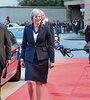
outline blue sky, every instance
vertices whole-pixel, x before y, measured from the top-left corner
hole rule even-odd
[[[16,0],[0,0],[0,6],[17,6],[18,5],[18,1]]]

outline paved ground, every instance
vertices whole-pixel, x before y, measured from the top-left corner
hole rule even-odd
[[[81,36],[79,32],[77,36],[75,33],[65,33],[68,34],[72,34],[64,39],[69,40],[85,40],[85,35],[82,34]]]

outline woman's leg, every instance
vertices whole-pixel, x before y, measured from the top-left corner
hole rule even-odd
[[[27,81],[28,85],[28,89],[30,97],[30,100],[34,100],[34,95],[33,94],[34,90],[33,86],[34,88],[34,82],[30,81]]]
[[[40,100],[41,95],[41,91],[42,83],[40,82],[36,82],[36,97],[37,99],[35,100]]]

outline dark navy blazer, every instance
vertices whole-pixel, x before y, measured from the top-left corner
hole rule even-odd
[[[51,37],[52,37],[50,31],[49,27],[47,25],[41,24],[40,30],[38,34],[36,42],[34,41],[33,32],[32,23],[31,25],[25,26],[22,45],[21,47],[22,47],[21,55],[21,59],[22,57],[23,59],[28,61],[33,62],[34,56],[36,54],[37,54],[37,57],[38,61],[50,58],[50,62],[54,62],[54,53],[53,44],[54,44]],[[36,53],[35,52],[36,50]]]

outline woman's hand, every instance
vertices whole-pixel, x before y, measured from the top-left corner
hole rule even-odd
[[[25,64],[24,61],[20,61],[20,64],[22,68],[25,68]]]
[[[50,63],[49,67],[50,69],[54,67],[54,63]]]

